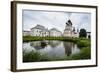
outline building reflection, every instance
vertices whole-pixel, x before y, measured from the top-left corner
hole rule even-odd
[[[70,56],[72,54],[72,50],[74,46],[74,44],[70,42],[63,42],[65,50],[65,54],[68,56]]]
[[[36,50],[43,49],[47,46],[46,42],[38,41],[33,41],[35,42],[31,42],[30,45],[31,46],[35,48]]]
[[[61,41],[49,41],[49,45],[53,48],[57,47],[60,43],[61,45]]]
[[[35,42],[30,42],[30,46],[31,46],[38,50],[40,49],[44,49],[45,47],[49,45],[50,46],[53,48],[57,47],[60,43],[61,45],[61,41],[33,41]]]

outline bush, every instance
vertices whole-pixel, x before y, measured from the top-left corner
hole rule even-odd
[[[39,61],[41,56],[38,52],[30,51],[32,52],[23,52],[23,62],[32,62]]]
[[[90,47],[86,47],[82,48],[82,50],[80,52],[81,59],[90,59],[91,57],[91,51]]]
[[[80,47],[86,47],[90,46],[90,41],[88,40],[81,40],[77,41],[77,43],[78,47],[82,48]]]
[[[86,59],[90,59],[91,57],[91,52],[90,47],[85,47],[81,49],[80,53],[71,55],[72,56],[67,57],[67,60],[79,60]]]
[[[51,61],[53,59],[49,58],[46,54],[41,54],[38,52],[31,50],[33,51],[27,52],[24,51],[23,54],[23,62],[33,62],[46,61]]]

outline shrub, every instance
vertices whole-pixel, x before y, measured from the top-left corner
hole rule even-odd
[[[32,52],[23,52],[23,62],[32,62],[39,61],[41,56],[38,52],[30,51]]]
[[[51,61],[53,59],[49,58],[46,54],[41,54],[38,52],[31,50],[33,51],[27,52],[24,51],[23,54],[23,62],[33,62],[46,61]]]
[[[86,59],[90,59],[91,57],[91,52],[90,47],[85,47],[81,49],[80,53],[71,55],[72,56],[67,57],[67,60],[77,60]]]
[[[80,47],[85,47],[90,46],[90,41],[88,40],[81,40],[77,41],[78,48],[79,47],[82,48]]]
[[[90,59],[91,57],[91,51],[90,47],[86,47],[82,48],[82,50],[80,52],[81,59]]]

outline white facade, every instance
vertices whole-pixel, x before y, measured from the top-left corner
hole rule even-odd
[[[50,36],[53,37],[61,37],[62,35],[62,33],[58,30],[56,28],[52,28],[50,31]]]
[[[79,33],[77,33],[73,32],[72,37],[78,38],[79,37]]]
[[[23,31],[23,36],[30,36],[31,35],[30,31]]]
[[[31,36],[37,36],[44,37],[49,36],[49,33],[48,28],[47,30],[44,26],[38,25],[36,26],[35,27],[31,29]]]
[[[68,20],[68,22],[66,24],[65,29],[63,35],[65,37],[72,37],[73,35],[72,28],[72,24],[70,20]]]
[[[62,32],[58,30],[55,28],[53,28],[49,30],[44,27],[45,26],[39,25],[38,24],[34,27],[30,29],[32,30],[29,32],[24,32],[23,36],[24,35],[25,36],[29,35],[34,36],[45,37],[49,37],[47,36],[52,37],[62,37],[60,36],[69,37],[79,37],[79,33],[75,32],[75,27],[73,31],[72,23],[69,19],[67,23],[66,24],[65,29],[62,36]]]
[[[77,32],[75,32],[75,27],[73,31],[73,29],[71,20],[67,20],[69,21],[66,23],[65,29],[63,35],[65,37],[79,37],[79,33]]]
[[[66,37],[71,37],[72,35],[72,27],[70,26],[66,26],[66,28],[65,28],[63,36]]]

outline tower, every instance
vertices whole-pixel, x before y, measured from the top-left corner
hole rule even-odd
[[[70,19],[66,22],[66,24],[65,29],[63,35],[65,37],[72,37],[72,30],[73,32],[72,27],[72,23]]]

